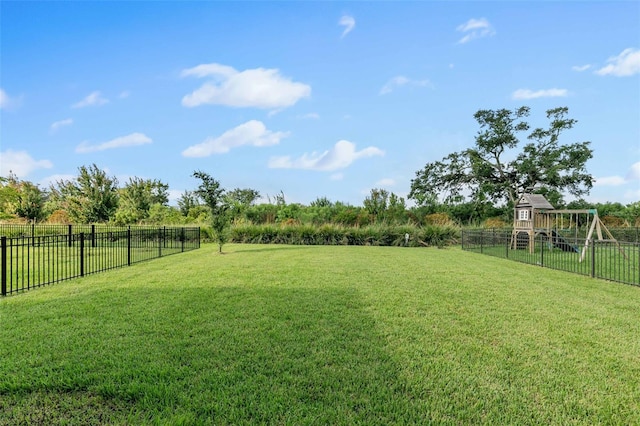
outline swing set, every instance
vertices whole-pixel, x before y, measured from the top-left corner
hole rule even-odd
[[[620,253],[626,258],[626,255],[620,246],[618,242],[607,228],[600,218],[596,209],[580,210],[564,209],[566,210],[552,210],[543,214],[555,216],[553,222],[557,229],[547,229],[550,234],[555,233],[558,238],[562,238],[559,231],[566,235],[565,230],[571,231],[573,227],[575,230],[575,242],[579,237],[579,231],[583,223],[586,225],[587,232],[584,245],[581,251],[580,262],[585,259],[588,248],[592,241],[595,230],[598,241],[611,242],[616,244]],[[564,228],[564,218],[568,213],[569,221],[568,228]],[[603,230],[608,238],[603,238]],[[557,228],[559,222],[561,228]],[[581,223],[581,218],[584,218]]]
[[[518,242],[520,234],[526,233],[528,237],[528,243],[530,254],[534,251],[535,244],[534,240],[537,235],[547,235],[554,246],[564,251],[572,251],[580,254],[579,262],[584,261],[589,245],[593,244],[594,230],[599,241],[616,243],[619,251],[626,259],[627,257],[620,245],[603,223],[598,215],[597,210],[593,209],[578,210],[570,209],[556,210],[541,194],[529,194],[525,193],[520,198],[514,209],[514,224],[511,247],[516,249],[520,246]],[[577,243],[581,229],[587,229],[584,245],[581,250],[577,247]],[[574,246],[564,238],[569,238],[565,232],[575,229]],[[569,216],[568,228],[564,228],[565,216]],[[607,238],[603,238],[603,231]]]

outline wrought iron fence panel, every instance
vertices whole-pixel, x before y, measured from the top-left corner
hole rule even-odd
[[[0,295],[6,295],[65,280],[129,265],[134,263],[200,248],[200,228],[151,227],[128,229],[111,229],[96,233],[96,226],[89,225],[78,233],[63,232],[56,235],[46,235],[47,228],[41,235],[0,237]],[[57,230],[65,231],[62,227]]]
[[[540,266],[618,282],[640,286],[640,243],[627,241],[574,238],[553,232],[541,232],[536,235],[532,244],[528,241],[529,236],[525,233],[515,234],[510,230],[500,229],[492,230],[462,230],[462,249],[466,250]]]

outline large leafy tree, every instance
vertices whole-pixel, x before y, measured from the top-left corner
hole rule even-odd
[[[149,217],[150,209],[155,205],[166,206],[168,202],[168,185],[156,179],[144,179],[136,177],[130,179],[120,191],[119,206],[115,214],[116,222],[120,224],[127,224],[139,222]]]
[[[211,212],[211,219],[214,236],[218,243],[219,247],[219,252],[222,253],[222,247],[227,240],[231,217],[229,213],[230,207],[229,200],[225,193],[225,189],[221,187],[220,182],[215,179],[205,172],[199,171],[195,171],[192,176],[200,180],[200,184],[194,193],[200,197],[209,208]]]
[[[41,220],[44,216],[44,206],[47,196],[46,192],[42,190],[39,186],[31,182],[20,179],[11,173],[7,178],[0,177],[0,213],[4,213],[8,217],[15,216],[33,221]]]
[[[228,191],[226,195],[231,209],[231,217],[233,221],[239,220],[241,217],[245,216],[248,209],[255,204],[255,202],[259,199],[260,195],[259,191],[249,188],[235,188],[234,190]]]
[[[44,215],[44,206],[46,199],[46,193],[40,189],[40,187],[28,181],[21,181],[18,187],[18,198],[15,207],[15,213],[20,217],[22,217],[34,222],[43,219]]]
[[[593,156],[589,141],[570,144],[560,144],[560,135],[574,126],[577,121],[567,117],[569,108],[563,107],[547,110],[547,118],[550,122],[548,128],[536,128],[527,135],[527,142],[523,144],[518,136],[530,129],[526,120],[531,110],[524,106],[513,111],[506,109],[477,111],[474,116],[480,127],[475,139],[475,146],[466,150],[450,154],[440,161],[427,163],[423,169],[416,172],[416,177],[412,181],[409,197],[421,205],[432,203],[441,195],[447,203],[464,201],[466,189],[474,202],[515,203],[519,194],[528,191],[544,192],[557,194],[567,192],[577,197],[588,194],[592,187],[593,179],[586,169],[586,162]]]
[[[79,174],[75,179],[58,181],[55,185],[51,185],[51,196],[54,200],[54,204],[66,210],[70,219],[77,223],[85,223],[106,222],[113,216],[118,206],[119,199],[117,186],[118,182],[116,178],[108,176],[107,173],[94,164],[89,167],[83,166],[78,168]]]

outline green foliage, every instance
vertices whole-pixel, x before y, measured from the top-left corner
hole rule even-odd
[[[16,216],[34,222],[44,219],[45,215],[44,207],[47,197],[47,193],[31,182],[18,179],[15,175],[10,175],[9,178],[0,180],[0,210],[8,217]]]
[[[185,218],[180,214],[180,210],[177,208],[158,203],[155,203],[150,206],[147,217],[143,221],[144,224],[164,225],[176,225],[185,223]]]
[[[7,178],[0,177],[0,216],[7,218],[12,218],[16,217],[35,222],[41,220],[45,217],[45,212],[44,207],[48,194],[38,186],[29,181],[21,180],[11,173]]]
[[[412,180],[410,196],[420,205],[430,205],[438,195],[443,195],[445,203],[458,203],[464,200],[463,190],[470,190],[472,201],[514,204],[519,194],[537,189],[558,194],[565,191],[575,196],[587,195],[594,179],[586,172],[586,162],[593,156],[588,142],[561,145],[559,139],[561,133],[572,128],[577,120],[566,118],[569,108],[563,107],[547,110],[547,117],[550,121],[548,129],[536,128],[526,137],[530,142],[524,144],[516,155],[520,142],[517,134],[529,130],[529,125],[524,119],[529,116],[529,107],[522,107],[512,111],[506,109],[477,111],[474,116],[480,127],[474,147],[463,151],[450,154],[440,161],[426,164],[424,168],[416,172],[416,177]]]
[[[280,225],[270,224],[260,225],[243,224],[232,227],[230,238],[232,242],[241,243],[305,245],[358,245],[381,246],[405,246],[405,234],[409,234],[410,238],[408,245],[413,247],[428,246],[445,246],[457,241],[459,234],[459,228],[452,226],[434,226],[417,227],[409,225],[386,225],[382,224],[360,227],[354,227],[326,224],[318,226],[299,224]]]
[[[197,195],[190,191],[184,191],[181,195],[177,201],[180,211],[183,216],[188,216],[191,209],[199,205]]]
[[[119,193],[120,197],[119,202],[119,206],[115,213],[115,223],[121,225],[139,223],[148,218],[150,214],[150,210],[153,205],[158,205],[165,206],[168,202],[168,185],[158,180],[144,179],[135,177],[129,179],[125,187],[120,189]]]
[[[211,213],[211,224],[214,234],[219,246],[219,251],[221,254],[223,245],[228,241],[228,230],[230,226],[231,220],[229,199],[226,197],[224,188],[221,187],[219,182],[208,174],[201,171],[195,171],[192,176],[201,181],[198,187],[194,192],[202,199],[209,208]]]
[[[71,220],[76,223],[92,223],[109,221],[113,216],[118,206],[119,197],[117,187],[117,179],[109,176],[94,164],[90,167],[82,166],[78,168],[79,174],[74,180],[64,181],[59,181],[51,187],[51,195],[55,204],[60,206],[67,211]]]
[[[46,198],[46,194],[36,185],[35,185],[30,182],[21,182],[18,193],[18,199],[15,208],[15,213],[20,217],[26,218],[31,221],[38,221],[44,218],[44,211],[43,209]]]
[[[246,216],[246,212],[249,207],[251,207],[260,196],[260,194],[257,190],[249,189],[250,188],[245,189],[235,188],[234,190],[230,191],[226,194],[230,208],[230,214],[232,222],[241,221]]]
[[[226,193],[232,203],[236,204],[236,203],[247,207],[255,204],[256,200],[259,199],[260,195],[259,191],[253,189],[247,188],[242,189],[240,188],[236,188],[233,190]]]
[[[18,178],[14,175],[10,174],[8,178],[0,177],[0,210],[5,216],[10,217],[14,216],[13,210],[13,206],[17,203],[18,197],[18,193],[17,186]]]

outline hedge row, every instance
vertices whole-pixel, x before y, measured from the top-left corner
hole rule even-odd
[[[405,246],[405,234],[409,235],[408,246],[414,247],[427,246],[443,246],[457,242],[459,235],[459,229],[451,226],[431,226],[419,227],[408,225],[377,225],[362,227],[348,227],[337,225],[323,225],[319,226],[307,225],[288,225],[266,224],[261,225],[243,224],[234,226],[230,231],[229,241],[239,243],[270,244],[315,245],[360,245],[383,246]]]

